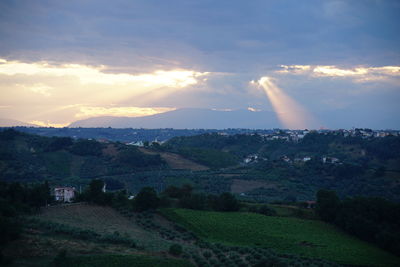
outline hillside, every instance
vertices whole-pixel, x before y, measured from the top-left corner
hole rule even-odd
[[[311,132],[302,139],[296,142],[279,139],[271,140],[264,136],[258,135],[235,135],[205,134],[197,136],[177,137],[171,139],[163,145],[163,150],[182,154],[186,157],[215,169],[222,168],[229,168],[219,172],[219,176],[230,180],[232,192],[240,193],[242,197],[250,200],[267,201],[274,201],[286,199],[292,199],[303,200],[312,199],[317,189],[324,188],[335,190],[341,197],[357,195],[379,196],[400,202],[400,137],[390,136],[379,138],[366,139],[359,137],[345,137],[336,133],[323,133]]]
[[[168,211],[173,213],[173,217],[206,239],[211,242],[222,242],[226,244],[240,246],[254,246],[266,248],[271,248],[283,253],[298,254],[313,258],[321,258],[340,263],[345,264],[368,266],[396,266],[400,261],[400,259],[370,244],[363,242],[340,231],[334,227],[325,223],[319,221],[305,220],[294,218],[274,217],[248,213],[231,213],[200,211],[180,209],[176,209]]]
[[[16,258],[13,266],[48,266],[59,261],[58,266],[67,266],[71,264],[75,266],[90,266],[94,264],[101,266],[142,266],[146,263],[150,266],[194,266],[214,265],[233,266],[249,266],[268,260],[279,264],[283,266],[297,264],[309,265],[314,264],[326,266],[339,266],[333,262],[321,259],[316,259],[283,253],[256,245],[237,246],[227,245],[223,242],[210,242],[199,238],[180,224],[165,218],[156,213],[150,212],[137,213],[126,209],[115,210],[110,208],[84,204],[73,204],[43,208],[41,213],[24,219],[24,231],[21,237],[8,245],[3,252],[6,256]],[[181,246],[183,251],[179,258],[174,257],[169,250],[172,244]],[[236,214],[240,216],[240,213],[228,213],[232,215]],[[207,226],[203,229],[207,231]]]
[[[165,162],[157,155],[150,155],[142,153],[134,146],[128,146],[118,143],[102,143],[92,140],[78,139],[77,141],[67,137],[54,137],[50,138],[27,134],[15,131],[11,129],[0,132],[0,180],[7,181],[26,181],[28,182],[59,179],[76,178],[85,179],[106,176],[110,177],[123,174],[146,170],[154,168],[161,168],[165,167]],[[114,181],[115,186],[118,187],[118,181]],[[124,186],[119,183],[119,187]],[[112,183],[110,179],[110,187]]]
[[[13,127],[17,126],[32,127],[37,127],[39,126],[34,124],[22,122],[17,120],[10,119],[0,118],[0,127]]]
[[[173,169],[183,169],[195,171],[199,171],[208,170],[209,168],[203,165],[197,163],[185,158],[178,154],[174,153],[164,152],[154,151],[149,149],[143,148],[139,148],[140,151],[146,154],[153,155],[160,155],[163,160]]]
[[[138,246],[142,246],[149,251],[159,251],[168,249],[168,242],[159,237],[156,233],[149,232],[135,224],[136,216],[132,217],[125,217],[114,209],[113,208],[86,204],[76,204],[74,205],[58,206],[50,207],[43,209],[41,213],[34,217],[41,221],[43,221],[66,225],[80,229],[93,231],[105,235],[113,235],[116,231],[121,236],[135,240]]]
[[[56,203],[51,201],[47,184],[28,186],[0,183],[0,223],[7,234],[1,238],[1,253],[7,261],[13,259],[16,266],[64,266],[68,265],[85,266],[96,264],[103,266],[131,266],[143,266],[142,263],[147,263],[151,266],[170,266],[204,266],[213,265],[234,266],[255,266],[269,264],[281,266],[338,266],[342,264],[356,266],[397,266],[400,259],[395,256],[340,231],[332,225],[318,220],[322,216],[317,205],[316,212],[302,205],[270,205],[238,202],[232,194],[208,195],[195,192],[192,187],[185,185],[180,188],[170,187],[159,195],[153,188],[144,188],[131,200],[125,191],[102,192],[103,181],[93,180],[82,196],[87,203]],[[357,225],[361,223],[368,227],[359,227],[367,233],[384,235],[372,243],[381,246],[386,245],[379,241],[393,241],[395,245],[384,249],[395,249],[397,244],[398,224],[399,206],[394,203],[371,200],[356,200],[352,204],[346,200],[340,204],[341,223],[349,222],[358,229]],[[372,226],[380,221],[386,227],[376,232]],[[318,204],[325,205],[325,212],[330,212],[329,201],[321,200]],[[386,236],[386,229],[392,229],[394,237]],[[370,217],[370,207],[374,207],[374,216]],[[346,218],[346,210],[350,212],[350,220]],[[347,208],[355,208],[354,212]],[[398,250],[390,250],[396,254]],[[103,203],[100,206],[93,203]],[[176,262],[176,257],[182,258]]]
[[[187,261],[177,259],[166,254],[171,242],[166,239],[161,238],[157,231],[149,231],[137,224],[137,216],[128,218],[112,208],[83,204],[75,204],[71,205],[57,206],[45,208],[37,215],[23,218],[23,224],[24,230],[20,238],[7,246],[3,251],[4,255],[15,259],[14,263],[8,266],[54,266],[54,262],[58,266],[161,266],[193,266]]]
[[[228,191],[235,193],[243,200],[267,202],[276,201],[304,201],[314,199],[316,191],[321,188],[333,189],[342,197],[359,195],[383,197],[395,201],[400,201],[400,172],[399,137],[389,136],[382,138],[366,139],[336,135],[332,133],[309,133],[299,142],[290,142],[283,140],[269,140],[268,135],[248,134],[224,135],[216,133],[173,138],[162,145],[154,144],[146,148],[140,148],[112,142],[103,143],[92,140],[76,139],[65,137],[45,137],[23,133],[12,130],[0,131],[0,181],[10,181],[31,182],[49,180],[51,185],[68,184],[82,189],[94,178],[101,178],[107,183],[107,190],[127,189],[134,194],[143,187],[150,186],[160,192],[170,185],[192,184],[199,192],[219,194]],[[321,161],[325,158],[338,160],[336,163]],[[307,161],[302,160],[307,157]]]
[[[77,121],[70,124],[69,127],[101,127],[124,128],[150,128],[148,129],[161,128],[190,129],[219,129],[236,128],[259,129],[270,129],[278,127],[280,125],[275,116],[274,113],[265,111],[255,112],[247,110],[221,111],[207,109],[185,108],[149,116],[139,117],[98,117]]]

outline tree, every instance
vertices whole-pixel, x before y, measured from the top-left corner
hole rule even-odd
[[[340,201],[338,197],[334,191],[331,191],[322,189],[317,192],[317,199],[316,210],[317,214],[321,217],[321,219],[327,222],[333,222],[335,219],[340,206]]]
[[[214,202],[214,209],[220,211],[235,211],[239,210],[239,203],[235,197],[230,193],[224,192],[226,193],[222,193],[217,199],[216,197],[216,202]]]
[[[169,249],[169,253],[175,256],[180,256],[178,255],[182,254],[182,246],[178,244],[172,244]]]
[[[45,183],[41,185],[37,185],[30,189],[29,190],[29,204],[34,207],[37,208],[44,206],[46,206],[51,200],[50,189],[47,181],[45,181]]]
[[[206,209],[207,202],[207,198],[206,195],[202,194],[191,194],[182,197],[179,202],[179,206],[183,208],[193,209],[198,210],[202,210]]]
[[[167,187],[164,192],[164,194],[168,196],[168,197],[181,199],[183,197],[189,197],[192,193],[193,187],[187,183],[180,188],[172,185]]]
[[[104,204],[104,197],[105,193],[103,191],[104,183],[102,180],[98,179],[93,179],[90,184],[89,186],[88,195],[89,201],[99,204]]]
[[[50,151],[55,151],[68,148],[69,147],[73,144],[73,142],[72,138],[68,137],[53,137],[50,144],[48,146],[47,150]]]
[[[79,140],[74,143],[71,148],[71,152],[77,155],[86,156],[100,156],[102,153],[102,144],[94,140]]]
[[[134,199],[134,209],[139,212],[151,209],[156,209],[159,205],[160,200],[157,195],[156,191],[151,187],[145,187],[141,189],[141,190],[138,194]]]
[[[272,209],[266,205],[262,205],[258,210],[258,213],[268,216],[274,216],[276,215],[276,211]]]

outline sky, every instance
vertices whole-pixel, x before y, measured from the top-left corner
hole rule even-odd
[[[327,128],[332,129],[357,127],[377,129],[400,129],[400,1],[396,0],[311,0],[307,1],[287,0],[216,1],[202,0],[125,0],[34,1],[4,0],[0,2],[0,118],[17,120],[44,126],[63,127],[74,121],[99,116],[139,116],[150,115],[182,108],[203,108],[228,111],[239,109],[273,111],[281,123],[282,128]]]

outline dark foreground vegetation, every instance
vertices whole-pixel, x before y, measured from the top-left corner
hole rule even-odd
[[[109,247],[115,246],[133,253],[145,253],[154,246],[143,240],[156,238],[151,243],[157,243],[162,247],[156,248],[163,250],[169,255],[186,261],[177,261],[166,258],[159,260],[148,256],[144,257],[117,255],[103,256],[101,266],[122,266],[136,259],[138,265],[147,263],[160,262],[161,266],[189,266],[191,262],[199,266],[217,265],[230,266],[311,266],[333,266],[343,264],[381,266],[395,266],[399,259],[390,254],[339,231],[334,227],[319,221],[316,216],[313,220],[302,219],[305,212],[310,211],[299,206],[295,207],[298,211],[293,217],[282,217],[275,205],[264,205],[240,202],[231,194],[210,195],[196,193],[191,186],[170,187],[160,194],[150,187],[143,188],[131,201],[125,191],[103,193],[103,180],[93,180],[90,185],[82,194],[78,195],[77,200],[110,207],[118,211],[133,229],[137,228],[147,234],[147,238],[130,235],[119,231],[104,233],[95,227],[87,228],[86,224],[79,224],[70,219],[71,213],[62,215],[62,210],[71,209],[75,205],[53,207],[42,216],[43,208],[39,212],[38,208],[50,203],[47,184],[27,186],[5,183],[1,184],[1,216],[2,230],[10,235],[2,235],[1,245],[3,251],[8,251],[7,247],[25,237],[27,229],[34,229],[47,237],[56,236],[98,244],[105,244]],[[376,199],[351,199],[340,201],[332,191],[320,190],[317,196],[317,215],[327,222],[337,224],[349,233],[367,241],[376,244],[393,253],[397,253],[394,246],[388,247],[383,244],[398,245],[399,221],[394,217],[399,208],[398,204]],[[61,251],[48,263],[57,266],[89,266],[99,261],[98,256],[80,256],[75,252],[69,254],[67,249]],[[16,196],[32,196],[38,192],[42,192],[41,201],[31,201],[29,197],[16,198]],[[382,239],[369,239],[357,232],[353,232],[357,227],[363,229],[366,236],[380,237]],[[1,260],[5,264],[17,260],[4,253]],[[96,219],[104,222],[104,218],[115,217],[96,212]],[[381,225],[380,231],[374,232],[377,228],[371,229],[363,227],[375,224]],[[383,231],[390,229],[391,236],[386,240]],[[97,206],[89,206],[85,209],[88,213]],[[371,203],[381,210],[370,209]],[[387,213],[393,214],[392,219],[383,215]],[[336,209],[336,216],[332,217],[332,209]],[[172,226],[166,226],[165,217]],[[79,222],[86,218],[80,217]],[[346,228],[342,225],[355,227]]]
[[[334,191],[320,190],[317,194],[317,205],[316,210],[321,219],[327,222],[332,223],[349,233],[359,238],[375,244],[400,256],[400,204],[391,202],[380,198],[374,198],[358,197],[345,199],[342,201],[339,199]]]
[[[159,263],[163,266],[248,266],[334,266],[342,264],[356,266],[398,266],[400,246],[399,169],[400,156],[398,151],[399,137],[392,136],[376,139],[343,136],[331,133],[309,133],[300,141],[268,140],[260,135],[227,135],[211,134],[189,137],[176,137],[163,144],[154,143],[142,148],[123,144],[65,137],[44,137],[8,130],[0,132],[0,237],[1,263],[11,266],[89,266],[95,264],[99,266],[125,266],[134,262],[154,266]],[[68,185],[76,187],[74,203],[66,204],[55,202],[51,193],[55,186]]]

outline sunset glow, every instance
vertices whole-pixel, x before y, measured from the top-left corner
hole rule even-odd
[[[197,78],[208,74],[207,72],[203,73],[187,70],[176,70],[168,71],[158,70],[152,73],[139,74],[135,75],[123,73],[116,74],[110,73],[105,73],[106,67],[102,66],[95,67],[76,64],[69,64],[53,66],[46,62],[27,63],[16,61],[8,61],[4,59],[0,59],[0,74],[8,75],[11,76],[21,74],[31,76],[39,76],[44,77],[48,76],[63,77],[74,77],[78,79],[82,85],[91,84],[122,85],[139,83],[143,86],[148,87],[159,87],[163,86],[172,87],[184,87],[198,83],[197,82]]]
[[[205,77],[211,74],[207,72],[198,72],[190,70],[159,70],[149,73],[134,74],[122,73],[109,73],[107,66],[90,66],[79,64],[51,64],[47,62],[30,62],[10,61],[0,58],[0,95],[4,106],[13,107],[8,103],[26,103],[26,107],[32,108],[31,112],[25,112],[21,115],[16,114],[19,120],[43,126],[63,127],[76,120],[99,116],[126,116],[133,117],[151,115],[172,110],[176,107],[159,107],[153,103],[169,96],[180,90],[190,90],[192,86],[204,82]]]
[[[83,118],[101,116],[127,116],[132,117],[145,116],[152,115],[169,111],[175,110],[175,108],[151,107],[153,108],[145,107],[109,107],[111,108],[103,107],[89,107],[85,106],[79,108],[80,112],[76,114],[76,118]]]

